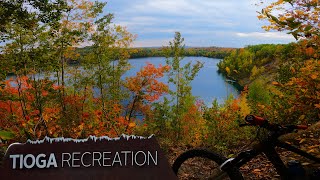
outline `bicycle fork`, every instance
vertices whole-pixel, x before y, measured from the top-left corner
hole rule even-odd
[[[268,159],[274,166],[281,177],[281,179],[287,180],[288,178],[287,168],[279,156],[274,148],[264,147],[264,149],[262,151],[258,150],[250,150],[243,152],[242,152],[235,158],[230,158],[220,165],[220,169],[225,172],[226,172],[233,167],[235,167],[239,168],[261,153],[264,153]]]
[[[227,176],[227,172],[231,170],[234,167],[239,168],[243,165],[248,162],[253,158],[259,154],[260,153],[255,150],[250,150],[242,152],[235,158],[230,158],[226,160],[226,161],[221,164],[219,168],[220,168],[221,172],[213,177],[211,177],[208,179],[217,180],[222,179]]]

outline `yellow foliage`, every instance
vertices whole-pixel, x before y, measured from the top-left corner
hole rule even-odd
[[[250,79],[255,79],[255,77],[262,73],[264,70],[264,68],[263,67],[259,68],[258,68],[255,66],[254,66],[251,71],[251,74]]]
[[[129,122],[129,127],[132,128],[136,126],[136,123],[132,122],[130,124]]]
[[[247,100],[247,95],[246,93],[242,93],[240,97],[239,108],[240,106],[240,113],[243,118],[247,115],[251,113],[251,110]]]
[[[317,0],[299,1],[301,0],[295,1],[291,1],[289,6],[289,1],[281,0],[276,0],[278,1],[267,3],[270,5],[266,5],[258,18],[263,20],[267,19],[271,24],[262,27],[268,31],[271,29],[281,31],[288,31],[292,32],[292,35],[297,39],[302,39],[306,38],[309,39],[320,35],[317,33],[313,34],[309,32],[317,32],[320,26],[316,24],[319,20],[319,1]],[[299,24],[295,24],[295,22],[299,22]],[[313,21],[315,23],[309,23]]]
[[[257,75],[258,73],[258,69],[255,65],[252,69],[251,73],[251,77],[253,77]]]
[[[257,19],[261,19],[265,18],[265,16],[260,14],[261,15],[256,16],[259,18]]]
[[[230,69],[231,68],[227,67],[225,69],[228,75],[230,74]]]

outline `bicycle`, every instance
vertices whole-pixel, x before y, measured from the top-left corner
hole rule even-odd
[[[320,172],[316,171],[312,174],[307,177],[304,170],[301,165],[299,167],[299,163],[295,164],[295,167],[288,168],[281,159],[275,148],[278,147],[288,150],[315,162],[316,164],[320,163],[320,158],[316,157],[285,142],[281,142],[278,138],[283,135],[293,132],[297,130],[304,130],[309,127],[302,125],[282,125],[269,123],[267,119],[252,115],[247,115],[245,119],[247,123],[245,124],[240,124],[240,127],[249,126],[257,126],[266,129],[268,133],[266,137],[264,138],[258,143],[254,145],[252,149],[240,152],[236,157],[228,159],[216,153],[203,149],[195,149],[189,150],[183,153],[177,158],[172,166],[173,171],[177,176],[182,164],[187,162],[187,160],[195,158],[207,159],[212,163],[216,162],[219,166],[218,169],[216,165],[213,169],[213,173],[209,176],[204,179],[212,179],[216,180],[223,179],[239,180],[244,179],[239,169],[242,166],[259,155],[263,153],[268,159],[272,163],[281,179],[287,180],[288,179],[320,179]]]

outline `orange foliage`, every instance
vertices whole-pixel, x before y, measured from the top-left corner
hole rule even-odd
[[[158,81],[157,78],[162,78],[164,74],[170,68],[167,66],[162,66],[156,67],[151,64],[147,64],[136,76],[127,78],[125,86],[133,93],[133,101],[129,102],[129,106],[125,107],[118,102],[112,101],[104,101],[105,109],[101,111],[101,98],[96,98],[88,99],[85,94],[80,92],[76,94],[67,94],[59,101],[59,95],[61,87],[48,80],[31,80],[27,77],[19,77],[14,80],[8,80],[4,83],[5,87],[0,89],[1,98],[0,101],[0,117],[4,117],[0,121],[0,125],[1,129],[10,131],[16,133],[16,140],[23,140],[27,138],[37,139],[45,136],[56,137],[60,136],[76,138],[83,137],[90,135],[95,135],[99,136],[106,135],[114,137],[124,133],[131,134],[136,126],[134,113],[148,115],[151,111],[150,103],[159,99],[163,94],[168,92],[168,87],[163,83]],[[60,107],[63,102],[64,108]]]
[[[95,135],[99,136],[106,135],[113,137],[119,135],[118,129],[127,125],[130,125],[126,132],[129,133],[135,126],[123,120],[126,118],[118,115],[122,113],[122,108],[120,104],[110,103],[108,112],[104,114],[99,110],[84,110],[88,106],[85,102],[86,97],[82,95],[66,95],[63,100],[63,102],[66,108],[64,115],[59,102],[54,98],[60,89],[61,88],[46,80],[40,80],[41,84],[37,89],[31,84],[36,83],[27,77],[22,77],[15,80],[9,80],[5,81],[5,87],[0,89],[1,98],[0,103],[0,128],[15,133],[16,137],[15,141],[22,141],[28,138],[36,139],[44,136],[55,137],[62,136],[75,138],[86,137],[89,135]],[[98,107],[98,101],[95,101],[97,105],[93,107]],[[105,115],[105,119],[101,117]]]
[[[40,80],[41,85],[36,89],[34,88],[33,83],[28,77],[18,77],[14,80],[8,80],[5,82],[6,86],[2,89],[0,89],[0,94],[3,96],[0,100],[0,115],[2,118],[0,121],[0,128],[14,132],[15,132],[17,137],[23,137],[28,136],[37,137],[42,135],[43,127],[38,126],[43,122],[49,122],[53,113],[47,112],[48,108],[45,108],[40,111],[38,101],[46,101],[46,96],[48,96],[48,92],[50,89],[50,83],[46,80]],[[39,97],[38,91],[41,91],[41,96]]]
[[[186,112],[182,117],[181,119],[182,129],[181,136],[183,137],[183,141],[190,143],[194,146],[200,145],[205,135],[206,130],[206,126],[204,118],[202,116],[201,106],[204,105],[201,103],[198,103],[191,105]]]
[[[158,78],[162,78],[164,74],[163,73],[169,70],[169,66],[162,66],[160,65],[157,69],[153,64],[147,63],[148,64],[139,71],[136,76],[127,78],[126,81],[126,85],[125,85],[130,91],[134,93],[135,96],[138,96],[142,99],[144,99],[150,102],[153,102],[159,99],[160,96],[168,92],[168,86],[165,84],[157,80]]]
[[[302,67],[296,77],[291,78],[289,82],[284,85],[287,88],[293,89],[294,95],[293,99],[291,99],[292,107],[292,111],[296,111],[300,112],[300,115],[306,115],[311,116],[309,120],[312,121],[317,121],[311,118],[320,118],[320,111],[316,108],[319,103],[320,105],[320,88],[319,84],[320,80],[320,62],[316,60],[309,60],[304,63],[304,67]]]

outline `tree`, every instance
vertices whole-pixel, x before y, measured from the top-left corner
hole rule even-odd
[[[16,76],[15,82],[17,87],[18,94],[17,92],[20,107],[24,121],[28,121],[29,114],[32,110],[30,109],[36,109],[39,120],[33,132],[26,132],[35,134],[37,127],[41,125],[46,126],[42,115],[43,109],[46,103],[46,98],[41,97],[41,92],[46,85],[45,81],[40,80],[35,77],[50,67],[50,47],[47,46],[50,37],[47,29],[49,29],[49,24],[45,23],[39,23],[40,21],[38,14],[30,12],[25,18],[24,21],[11,20],[15,22],[7,23],[4,27],[5,31],[2,32],[8,41],[6,43],[2,48],[2,59],[5,65],[2,70],[5,72],[4,75],[8,72],[13,72]],[[28,97],[32,96],[28,94],[31,93],[34,98],[34,104],[28,106]],[[26,92],[26,84],[32,88],[31,92]],[[24,22],[29,22],[28,27],[25,26]],[[26,83],[27,74],[30,77]]]
[[[184,115],[188,110],[195,100],[196,99],[192,96],[191,87],[191,82],[196,76],[199,71],[204,65],[198,61],[193,65],[189,62],[182,66],[182,62],[184,57],[184,49],[185,45],[183,44],[184,40],[179,32],[176,32],[173,41],[169,43],[169,47],[164,48],[166,55],[166,62],[171,68],[168,74],[168,83],[174,85],[174,90],[170,92],[174,106],[172,114],[172,122],[173,126],[177,132],[178,138],[182,127],[181,122]]]
[[[100,108],[102,113],[101,120],[109,123],[108,128],[113,128],[115,127],[111,124],[115,118],[120,118],[122,111],[110,114],[113,110],[114,105],[122,107],[121,103],[129,98],[129,95],[123,87],[124,83],[121,78],[126,71],[130,69],[128,61],[129,55],[127,50],[134,39],[134,36],[127,31],[124,27],[118,26],[111,23],[113,16],[112,14],[108,14],[95,21],[96,28],[94,32],[90,33],[90,41],[92,41],[91,51],[86,56],[82,63],[92,80],[91,85],[99,89],[100,103]]]
[[[63,115],[63,117],[68,117],[66,114],[66,107],[64,103],[64,99],[66,96],[66,77],[67,71],[66,66],[68,61],[78,59],[79,55],[75,50],[77,46],[81,46],[83,42],[84,44],[89,39],[87,39],[89,32],[94,30],[94,20],[101,12],[106,3],[96,2],[88,2],[81,0],[64,0],[67,7],[65,12],[63,12],[59,21],[56,25],[51,27],[50,31],[52,35],[52,39],[50,39],[51,44],[50,44],[55,58],[55,62],[53,65],[56,76],[57,84],[62,87],[59,90],[59,97]]]
[[[5,16],[9,18],[2,26],[1,35],[7,42],[1,49],[1,60],[4,60],[5,66],[1,67],[1,73],[5,76],[6,72],[13,72],[16,76],[16,89],[9,86],[8,81],[3,85],[5,90],[1,91],[1,98],[5,103],[5,109],[10,106],[11,100],[15,107],[17,112],[12,112],[5,121],[7,125],[18,120],[23,124],[27,124],[25,133],[27,137],[37,137],[38,132],[43,132],[47,135],[63,135],[76,137],[81,135],[84,118],[82,116],[87,96],[82,97],[81,93],[75,93],[75,89],[82,89],[78,86],[74,86],[73,94],[69,93],[71,88],[66,86],[66,77],[67,62],[74,59],[78,58],[79,54],[75,51],[75,47],[86,41],[89,33],[95,31],[94,26],[94,19],[101,13],[105,3],[101,3],[97,2],[93,3],[80,0],[46,1],[26,0],[28,1],[0,1],[6,6],[1,6],[1,13],[6,12],[10,14],[1,14],[1,18]],[[41,76],[50,71],[56,71],[56,81],[52,81],[48,79],[35,78]],[[16,91],[14,99],[9,99],[9,106],[4,92]],[[74,82],[78,82],[79,73],[71,77]],[[51,122],[51,115],[47,115],[49,110],[56,120]],[[89,89],[85,85],[84,92]],[[22,20],[21,12],[25,16]],[[80,134],[74,133],[80,130]],[[50,15],[49,11],[54,13]],[[33,112],[33,116],[29,115]]]
[[[320,87],[318,86],[319,82],[319,65],[320,41],[319,37],[320,33],[320,20],[319,16],[320,12],[320,5],[318,0],[277,0],[264,8],[257,18],[269,20],[270,25],[262,27],[268,30],[288,31],[288,33],[293,35],[299,41],[296,45],[293,53],[299,52],[303,52],[302,55],[298,56],[298,62],[293,61],[293,62],[290,66],[280,69],[281,75],[285,78],[279,78],[280,82],[274,82],[273,84],[280,87],[279,88],[282,92],[275,95],[281,98],[281,102],[275,100],[278,98],[273,98],[273,103],[277,110],[280,117],[287,120],[288,114],[292,119],[289,121],[299,121],[304,123],[317,121],[320,117],[319,108],[319,95]],[[286,61],[292,60],[287,58]],[[287,78],[284,76],[290,76]]]
[[[25,29],[32,29],[32,26],[40,21],[40,22],[45,24],[50,23],[54,24],[56,22],[60,19],[62,12],[66,10],[66,5],[64,0],[53,0],[49,1],[37,0],[2,0],[0,3],[0,34],[1,40],[8,40],[6,34],[9,30],[5,27],[15,24],[19,24]]]
[[[165,72],[166,72],[170,69],[168,65],[164,66],[160,65],[158,68],[149,63],[139,71],[135,76],[126,78],[125,87],[130,91],[131,95],[130,100],[127,106],[125,115],[127,123],[130,124],[134,119],[135,121],[136,116],[141,115],[145,117],[146,121],[154,119],[149,117],[155,117],[151,113],[152,108],[150,104],[160,99],[160,97],[168,92],[168,86],[164,83],[157,80],[163,77]],[[128,128],[128,124],[126,128]]]

